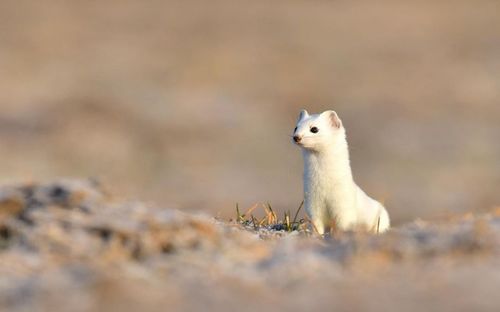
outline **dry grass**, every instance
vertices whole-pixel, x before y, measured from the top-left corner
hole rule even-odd
[[[299,214],[303,206],[303,201],[292,216],[291,211],[285,211],[282,218],[279,218],[277,214],[269,203],[265,204],[254,204],[243,213],[240,213],[239,204],[236,204],[236,222],[245,227],[249,227],[255,231],[258,231],[263,229],[277,231],[291,232],[295,231],[303,233],[310,233],[309,228],[312,224],[306,216],[299,219]],[[263,217],[256,217],[255,214],[259,207],[263,213]],[[233,220],[229,221],[233,223]]]
[[[301,234],[308,235],[313,234],[317,236],[321,236],[314,224],[306,214],[301,219],[299,216],[304,204],[303,200],[292,217],[290,210],[284,212],[282,218],[279,218],[277,214],[269,203],[263,204],[255,204],[250,207],[243,213],[241,213],[238,202],[236,205],[236,220],[230,219],[229,222],[235,222],[250,230],[258,232],[286,232],[290,233],[295,231]],[[343,234],[338,228],[335,220],[332,220],[328,227],[328,231],[325,235],[333,237],[338,237]],[[380,217],[373,228],[369,229],[362,227],[356,229],[356,232],[362,232],[368,234],[379,234]],[[258,207],[263,212],[261,217],[255,217]]]

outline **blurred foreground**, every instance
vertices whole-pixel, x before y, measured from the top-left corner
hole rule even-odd
[[[253,231],[232,223],[219,222],[209,217],[187,214],[174,210],[149,206],[138,202],[115,201],[94,182],[67,180],[49,183],[13,186],[0,188],[0,310],[14,311],[277,311],[331,310],[340,311],[497,311],[500,301],[496,294],[500,280],[500,215],[496,213],[452,219],[434,223],[417,222],[405,225],[378,237],[347,233],[324,240],[313,237],[304,232],[286,232]]]

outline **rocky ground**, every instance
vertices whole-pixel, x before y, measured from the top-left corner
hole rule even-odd
[[[381,236],[347,233],[320,238],[305,230],[289,232],[244,226],[234,222],[224,222],[205,215],[187,214],[164,207],[155,207],[139,202],[116,200],[95,181],[77,180],[61,180],[51,182],[9,186],[0,188],[0,310],[11,311],[192,311],[196,310],[235,311],[275,310],[298,311],[326,309],[338,311],[470,311],[496,310],[500,304],[496,291],[500,282],[499,260],[500,242],[500,215],[494,212],[478,216],[469,215],[431,222],[418,221],[396,228]]]

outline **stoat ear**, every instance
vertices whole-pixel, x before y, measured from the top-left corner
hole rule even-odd
[[[325,112],[321,114],[326,116],[330,122],[332,127],[339,128],[341,128],[342,124],[342,122],[335,111],[332,110],[326,111]]]
[[[301,110],[298,118],[298,122],[304,119],[305,118],[309,117],[309,113],[305,110],[303,110],[305,109]]]

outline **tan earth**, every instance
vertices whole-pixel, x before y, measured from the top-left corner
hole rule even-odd
[[[317,310],[356,311],[495,311],[500,304],[496,291],[499,283],[500,214],[495,213],[431,222],[418,221],[394,229],[381,236],[347,233],[321,239],[307,231],[284,232],[261,228],[256,230],[231,222],[222,222],[206,216],[187,214],[172,209],[149,206],[139,202],[116,201],[94,181],[61,180],[47,183],[13,186],[0,189],[0,309],[6,311],[232,311],[278,310],[293,311]]]

